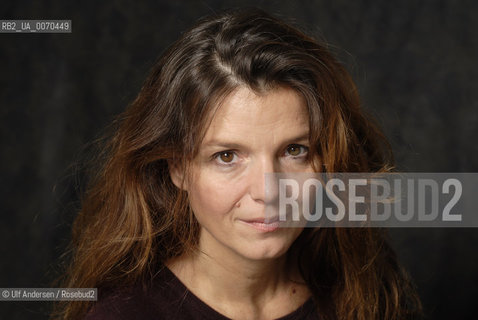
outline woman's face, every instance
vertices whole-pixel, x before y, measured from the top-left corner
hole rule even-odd
[[[202,142],[198,155],[193,161],[191,178],[183,187],[188,193],[191,207],[201,227],[199,246],[201,250],[211,255],[231,254],[254,260],[276,258],[283,255],[302,231],[300,228],[278,228],[278,222],[264,221],[266,205],[265,196],[265,173],[280,172],[313,172],[308,154],[309,146],[308,136],[309,124],[305,101],[302,96],[291,89],[281,88],[271,90],[260,96],[245,87],[240,87],[226,98],[215,114]],[[172,170],[173,181],[179,186],[182,172]]]

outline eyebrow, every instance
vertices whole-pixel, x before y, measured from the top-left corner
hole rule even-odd
[[[243,144],[232,141],[224,141],[216,139],[212,139],[202,145],[202,148],[219,147],[226,149],[241,149],[245,146]],[[309,141],[309,133],[307,130],[306,132],[296,136],[287,139],[282,142],[281,145],[286,145],[290,144],[294,142],[300,142],[305,140]]]

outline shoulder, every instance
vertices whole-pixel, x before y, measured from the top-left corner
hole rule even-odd
[[[113,289],[98,289],[98,300],[91,308],[83,320],[122,320],[139,319],[143,320],[154,319],[177,319],[177,312],[185,292],[175,281],[171,273],[167,268],[162,268],[149,284],[139,284],[129,287],[120,287]]]
[[[92,307],[84,319],[87,320],[140,319],[153,319],[152,314],[154,314],[155,304],[151,300],[148,293],[143,291],[139,285],[131,288],[124,288],[112,290],[98,290],[98,300]]]

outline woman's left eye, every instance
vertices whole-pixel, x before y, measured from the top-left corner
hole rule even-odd
[[[307,155],[308,151],[308,147],[302,146],[304,145],[293,144],[291,145],[289,145],[286,149],[286,155],[289,155],[293,157],[299,157]]]

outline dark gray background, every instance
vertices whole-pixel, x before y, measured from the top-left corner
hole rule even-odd
[[[365,108],[377,118],[393,145],[399,169],[406,171],[439,172],[478,172],[478,148],[476,142],[478,134],[478,18],[478,1],[298,1],[142,1],[101,1],[71,3],[59,1],[1,1],[0,19],[72,19],[73,34],[0,34],[0,189],[0,287],[49,287],[60,270],[59,259],[69,238],[69,228],[79,203],[75,171],[85,154],[85,146],[101,134],[102,130],[135,96],[157,56],[199,17],[222,8],[255,5],[292,21],[314,35],[324,36],[353,75],[359,87]],[[429,319],[470,319],[476,317],[476,300],[478,296],[478,229],[394,229],[391,234],[400,258],[415,280]],[[40,303],[0,303],[0,319],[46,319],[49,305]]]

